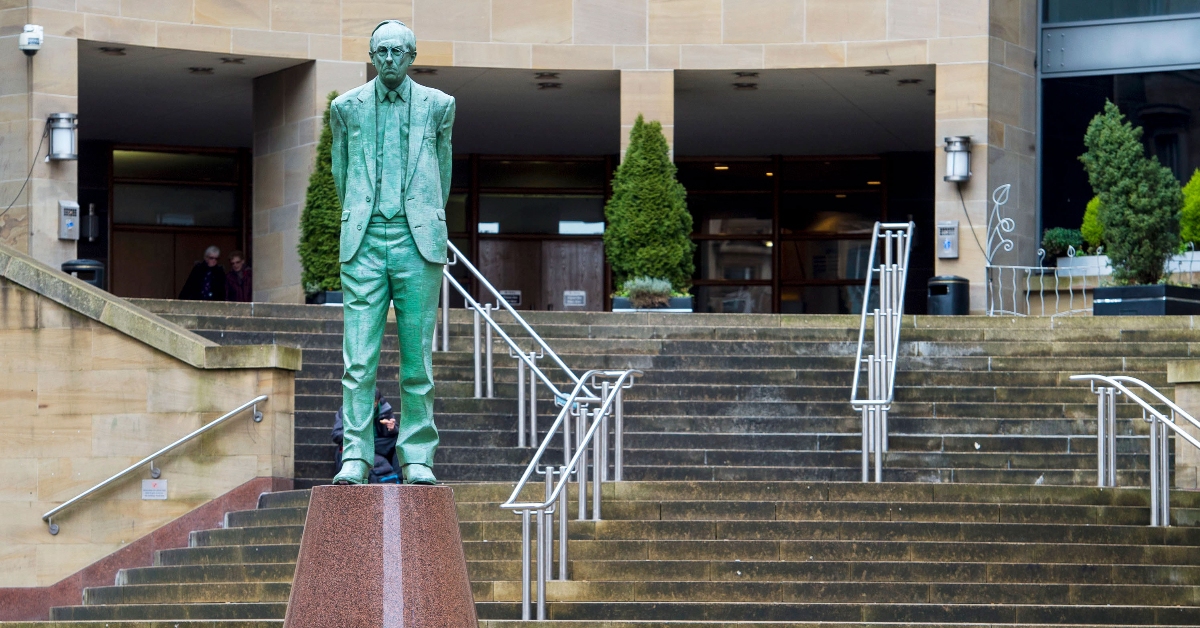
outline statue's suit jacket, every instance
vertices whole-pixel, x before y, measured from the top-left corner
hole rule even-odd
[[[408,151],[404,185],[405,211],[413,239],[422,257],[431,263],[444,264],[447,260],[447,232],[445,209],[450,190],[452,166],[451,134],[455,115],[455,99],[441,91],[423,86],[411,80]],[[331,106],[330,122],[333,135],[332,152],[332,170],[343,210],[341,216],[340,261],[344,263],[352,259],[362,243],[374,206],[371,201],[375,196],[377,142],[375,82],[377,78],[334,99]]]

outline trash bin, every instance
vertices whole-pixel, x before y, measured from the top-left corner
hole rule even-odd
[[[99,261],[87,259],[78,259],[65,262],[61,265],[61,270],[78,278],[83,281],[101,289],[105,289],[105,267],[103,263]]]
[[[929,315],[967,315],[969,311],[969,279],[957,276],[938,276],[931,278],[928,282],[928,294],[927,309]]]

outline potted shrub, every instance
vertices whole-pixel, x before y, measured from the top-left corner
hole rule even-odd
[[[1047,229],[1043,235],[1041,246],[1046,255],[1047,259],[1052,260],[1083,249],[1083,239],[1079,230],[1060,228]]]
[[[332,173],[332,134],[329,122],[329,105],[338,94],[332,91],[328,96],[327,105],[323,118],[323,125],[317,148],[315,168],[310,176],[305,203],[300,220],[300,237],[298,250],[302,266],[302,279],[307,303],[338,305],[342,303],[339,256],[341,207]]]
[[[1114,286],[1097,288],[1094,294],[1093,314],[1099,315],[1164,314],[1200,314],[1200,289],[1166,284],[1165,278],[1166,263],[1179,249],[1180,217],[1183,201],[1181,189],[1173,174],[1153,157],[1147,158],[1141,139],[1142,131],[1128,123],[1115,104],[1108,102],[1104,111],[1093,119],[1085,135],[1086,152],[1081,158],[1093,187],[1100,199],[1097,217],[1103,232],[1103,244],[1110,261]]]
[[[613,272],[616,285],[624,287],[630,279],[638,278],[663,281],[677,294],[686,295],[690,288],[694,265],[693,260],[694,244],[691,240],[692,218],[686,207],[686,191],[676,178],[676,169],[670,157],[668,146],[659,122],[647,122],[639,115],[632,130],[625,158],[617,169],[612,183],[613,193],[605,208],[607,224],[604,236],[605,251]],[[686,310],[691,311],[690,296]]]
[[[674,290],[668,280],[645,277],[638,277],[627,280],[613,298],[613,311],[647,311],[692,312],[692,296]]]

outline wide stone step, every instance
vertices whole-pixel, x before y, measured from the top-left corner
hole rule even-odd
[[[56,607],[51,610],[51,619],[55,621],[97,621],[130,620],[163,620],[192,619],[225,620],[269,619],[281,620],[286,612],[287,601],[279,602],[163,604],[102,605]]]
[[[183,565],[134,568],[119,570],[115,585],[148,585],[182,583],[255,582],[291,582],[294,576],[295,562],[263,563],[240,563],[229,564]]]
[[[1066,544],[1053,541],[1025,543],[884,540],[878,541],[845,540],[604,540],[571,539],[570,560],[580,565],[588,561],[752,561],[802,563],[817,561],[835,562],[976,563],[1022,564],[1035,571],[1041,565],[1081,563],[1095,567],[1145,566],[1149,574],[1160,567],[1191,566],[1200,561],[1200,547],[1153,545]],[[290,559],[280,563],[256,564],[237,561],[210,548],[172,549],[174,566],[126,569],[131,584],[151,584],[159,582],[205,582],[242,581],[239,576],[246,574],[248,580],[290,581],[299,545],[289,545]],[[464,550],[468,561],[513,562],[520,554],[519,540],[464,541]],[[288,576],[279,580],[272,578],[286,572]]]
[[[624,477],[629,480],[642,481],[786,481],[843,482],[860,481],[862,477],[861,466],[845,467],[777,467],[761,466],[749,467],[727,466],[628,466],[624,467]],[[1030,485],[1086,485],[1096,483],[1095,469],[1041,470],[1033,469],[907,468],[884,467],[883,482],[918,482],[941,483]],[[1148,471],[1121,471],[1117,473],[1118,483],[1123,486],[1147,486],[1149,482]]]
[[[1072,581],[1028,582],[1014,569],[1003,579],[1004,570],[996,566],[939,570],[926,563],[923,575],[903,565],[859,566],[862,570],[883,575],[878,579],[853,576],[854,565],[804,564],[805,578],[793,577],[798,565],[779,564],[697,563],[691,567],[699,579],[668,576],[686,576],[686,566],[667,562],[651,570],[635,564],[586,570],[574,581],[548,583],[547,600],[577,602],[589,601],[644,602],[680,600],[746,602],[850,602],[887,599],[934,603],[1142,604],[1194,606],[1199,587],[1181,584],[1106,584]],[[273,582],[242,582],[139,585],[86,588],[83,601],[86,606],[270,602],[287,601],[292,584]],[[510,579],[493,584],[499,596],[508,592]],[[676,571],[663,579],[658,573],[673,566]],[[509,563],[511,575],[519,576],[519,565]],[[618,571],[619,578],[594,577],[613,571]],[[996,580],[988,581],[987,569],[997,572]]]
[[[644,621],[632,620],[598,621],[576,620],[560,620],[532,621],[492,619],[480,620],[480,628],[760,628],[881,628],[931,628],[935,626],[939,628],[981,628],[982,624],[938,621],[933,623],[893,622],[812,622],[798,621],[762,622],[752,621],[716,622],[704,621],[699,622],[667,620],[663,621],[649,620]],[[1063,624],[1045,624],[1011,623],[1003,625],[1007,628],[1048,628]],[[1101,628],[1096,624],[1072,624],[1073,628]],[[1160,625],[1141,624],[1145,628],[1161,628]]]
[[[1117,606],[1104,603],[1072,606],[1035,604],[919,604],[819,603],[752,603],[720,602],[698,603],[665,601],[648,603],[616,603],[612,602],[556,603],[547,606],[550,619],[595,621],[601,619],[651,621],[683,620],[692,621],[792,621],[801,617],[814,622],[928,623],[935,625],[971,623],[993,626],[1012,624],[1089,624],[1115,626],[1171,625],[1200,625],[1200,607]],[[477,603],[481,618],[488,619],[519,616],[519,604],[511,602]]]

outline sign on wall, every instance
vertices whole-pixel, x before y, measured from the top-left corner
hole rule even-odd
[[[586,307],[587,303],[587,298],[586,291],[580,290],[565,290],[563,293],[563,308],[574,307]]]
[[[502,298],[512,306],[516,307],[522,304],[522,290],[499,290],[499,293]]]
[[[167,494],[168,492],[167,484],[167,480],[163,479],[151,479],[142,481],[142,500],[168,500]]]

